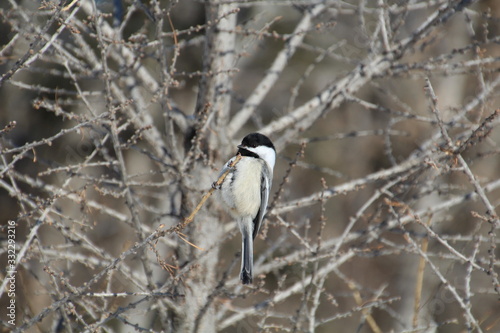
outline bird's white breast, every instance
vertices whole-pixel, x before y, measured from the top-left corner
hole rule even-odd
[[[261,202],[261,174],[264,160],[243,156],[240,162],[237,163],[234,171],[229,174],[222,186],[221,196],[228,207],[230,212],[236,217],[249,216],[253,219],[257,214],[259,210]]]

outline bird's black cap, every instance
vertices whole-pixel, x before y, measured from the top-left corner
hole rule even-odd
[[[262,134],[258,133],[250,133],[244,137],[239,147],[240,149],[240,146],[244,147],[250,147],[254,148],[260,146],[266,146],[271,148],[275,150],[275,148],[271,140],[266,136]]]

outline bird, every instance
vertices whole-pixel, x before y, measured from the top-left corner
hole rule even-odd
[[[228,161],[221,170],[221,175],[230,169],[226,177],[220,186],[219,197],[226,209],[237,221],[242,237],[242,254],[240,280],[244,285],[253,283],[253,246],[254,240],[260,228],[267,209],[270,190],[272,185],[273,171],[276,159],[276,150],[271,140],[265,135],[258,133],[251,133],[246,135],[238,146],[237,154]],[[234,166],[230,166],[239,153],[242,157]]]

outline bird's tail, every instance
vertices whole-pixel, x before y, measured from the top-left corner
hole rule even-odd
[[[252,226],[253,228],[252,221],[249,223],[243,223],[240,225],[242,236],[242,261],[240,278],[243,284],[252,284],[253,275],[252,277],[253,270],[253,240],[252,233],[253,235]]]

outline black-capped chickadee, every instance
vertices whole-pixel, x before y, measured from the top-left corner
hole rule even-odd
[[[228,210],[237,221],[242,235],[242,261],[240,278],[243,284],[252,283],[253,261],[253,242],[258,232],[265,214],[272,182],[273,172],[276,156],[274,145],[268,137],[259,133],[251,133],[244,137],[238,148],[238,153],[243,156],[236,165],[231,168],[220,188],[219,195]],[[230,163],[237,157],[233,156],[224,166],[221,174],[227,171]]]

